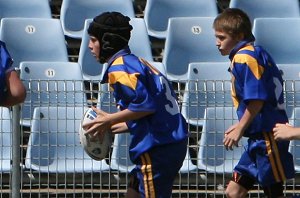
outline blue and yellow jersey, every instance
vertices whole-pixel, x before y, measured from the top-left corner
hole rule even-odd
[[[159,72],[159,71],[144,60],[137,57],[131,53],[129,47],[120,51],[111,58],[108,62],[108,67],[102,79],[102,83],[108,83],[113,90],[114,97],[121,110],[127,109],[134,112],[146,112],[152,111],[155,113],[140,119],[127,122],[127,125],[132,136],[132,141],[129,149],[131,160],[133,161],[143,153],[156,146],[178,142],[187,138],[188,134],[187,125],[185,120],[179,111],[179,107],[177,102],[175,93],[166,77]]]
[[[283,90],[283,80],[279,70],[272,58],[261,46],[254,46],[246,41],[242,41],[234,48],[230,54],[231,64],[230,69],[232,76],[232,96],[234,105],[237,109],[237,113],[239,120],[242,117],[249,101],[254,100],[263,100],[264,104],[261,110],[254,119],[251,124],[245,132],[243,136],[251,136],[251,134],[266,132],[271,132],[276,122],[277,123],[286,123],[288,120],[285,109]]]

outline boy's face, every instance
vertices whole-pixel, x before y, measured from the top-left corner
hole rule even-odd
[[[239,41],[239,39],[238,38],[234,38],[229,35],[229,34],[222,31],[215,30],[216,43],[216,47],[217,45],[219,52],[220,50],[221,55],[226,56],[224,55],[229,55],[231,51]]]
[[[91,51],[92,55],[95,57],[97,61],[99,61],[100,51],[100,43],[96,37],[92,36],[90,36],[89,44],[88,46]]]

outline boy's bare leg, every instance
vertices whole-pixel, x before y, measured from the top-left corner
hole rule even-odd
[[[236,183],[237,182],[230,181],[226,189],[225,194],[226,192],[226,197],[229,198],[242,198],[246,197],[246,196],[248,192],[249,191],[242,186]]]
[[[139,192],[135,191],[134,189],[129,187],[127,190],[126,196],[124,197],[129,198],[140,198],[140,196]]]

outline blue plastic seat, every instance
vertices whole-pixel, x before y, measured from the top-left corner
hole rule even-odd
[[[4,18],[1,20],[0,39],[6,43],[7,48],[14,60],[14,66],[19,67],[20,62],[25,61],[61,61],[68,62],[68,57],[67,48],[64,35],[61,26],[59,19],[31,18]]]
[[[117,11],[129,17],[135,17],[135,14],[133,6],[133,2],[130,0],[122,0],[122,3],[118,0],[63,0],[61,6],[60,14],[60,18],[63,30],[65,35],[72,38],[80,39],[83,35],[84,23],[86,19],[90,19],[95,17],[103,12],[110,11]]]
[[[283,80],[284,78],[284,84],[283,89],[285,97],[285,102],[287,114],[289,118],[291,118],[295,107],[300,106],[300,65],[298,64],[278,64],[278,68],[279,68],[282,74]]]
[[[232,150],[226,150],[223,144],[224,133],[229,127],[237,122],[236,112],[233,107],[208,107],[205,112],[205,120],[204,124],[203,129],[199,143],[198,162],[198,168],[206,171],[211,173],[224,174],[232,174],[233,169],[239,160],[244,150],[244,147],[247,143],[247,139],[243,137],[239,142],[239,147],[236,147]]]
[[[80,47],[78,61],[82,68],[83,76],[85,80],[99,80],[102,75],[102,71],[104,70],[105,64],[103,65],[96,61],[95,57],[91,53],[90,49],[88,48],[89,40],[89,36],[87,32],[87,29],[92,20],[93,19],[87,19],[85,22],[84,31]],[[130,24],[134,27],[131,33],[131,37],[129,41],[129,45],[131,50],[134,54],[147,60],[148,61],[153,61],[153,58],[151,48],[151,44],[147,32],[144,20],[140,18],[131,18]]]
[[[11,172],[12,168],[11,164],[12,158],[12,129],[11,122],[12,118],[9,109],[5,107],[0,107],[0,172],[5,173]]]
[[[80,67],[78,63],[72,62],[22,62],[20,66],[20,77],[27,90],[27,95],[25,100],[22,105],[21,124],[24,126],[30,126],[31,119],[33,114],[34,107],[47,106],[85,106],[87,103],[82,75]]]
[[[181,173],[187,173],[195,171],[197,169],[197,165],[194,165],[192,162],[189,150],[188,149],[182,166],[179,171]]]
[[[10,1],[4,0],[0,0],[0,19],[5,18],[17,17],[36,18],[52,18],[52,15],[50,5],[48,0],[31,0],[27,1],[19,0],[8,0]]]
[[[241,9],[247,13],[251,21],[252,22],[253,22],[255,18],[270,18],[274,17],[278,18],[293,17],[300,17],[299,2],[298,0],[263,0],[264,1],[258,0],[230,0],[229,7],[233,8],[237,8]]]
[[[25,164],[26,168],[43,173],[63,173],[61,174],[70,173],[97,172],[109,170],[109,166],[105,160],[95,161],[86,154],[80,142],[78,133],[81,120],[86,108],[82,107],[37,107],[34,111],[33,120],[31,126],[31,131],[28,144],[28,148],[26,154]]]
[[[289,147],[289,150],[293,156],[294,160],[295,171],[298,172],[300,172],[300,144],[299,140],[291,140]],[[290,124],[296,127],[299,127],[300,125],[300,109],[299,107],[295,107],[292,115],[290,119]]]
[[[131,137],[129,133],[123,133],[119,134],[116,134],[115,136],[111,158],[111,165],[110,163],[111,169],[120,171],[121,172],[130,172],[134,167],[135,166],[131,161],[129,157],[129,146],[131,141]]]
[[[216,46],[214,32],[212,26],[214,18],[212,17],[182,17],[180,18],[171,18],[169,22],[168,30],[168,34],[165,43],[165,48],[162,61],[166,68],[167,77],[171,80],[188,80],[187,75],[188,67],[189,63],[194,62],[228,62],[228,57],[221,55]]]
[[[216,1],[212,0],[184,0],[186,1],[178,0],[147,0],[144,13],[144,19],[145,19],[149,35],[158,38],[165,39],[167,35],[167,31],[168,23],[169,19],[173,17],[216,17],[218,13]]]
[[[203,126],[205,109],[208,107],[218,107],[232,106],[231,89],[231,76],[228,70],[230,63],[228,62],[199,62],[197,63],[190,63],[187,78],[189,79],[185,85],[185,89],[183,94],[182,105],[182,115],[186,118],[187,122],[193,125],[198,126]]]
[[[258,18],[254,20],[253,29],[253,33],[256,38],[255,44],[263,46],[272,56],[277,64],[300,64],[300,58],[299,54],[300,48],[299,44],[300,42],[300,33],[299,35],[300,27],[300,17],[298,18]]]

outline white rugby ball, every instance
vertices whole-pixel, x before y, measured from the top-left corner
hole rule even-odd
[[[109,131],[105,132],[105,134],[102,142],[100,142],[99,138],[95,137],[93,137],[90,135],[84,133],[86,132],[82,127],[84,124],[89,122],[97,117],[97,113],[90,108],[85,112],[85,113],[81,121],[79,129],[79,134],[80,142],[84,149],[87,154],[93,159],[98,161],[102,160],[106,157],[110,150],[112,142],[112,133]]]

